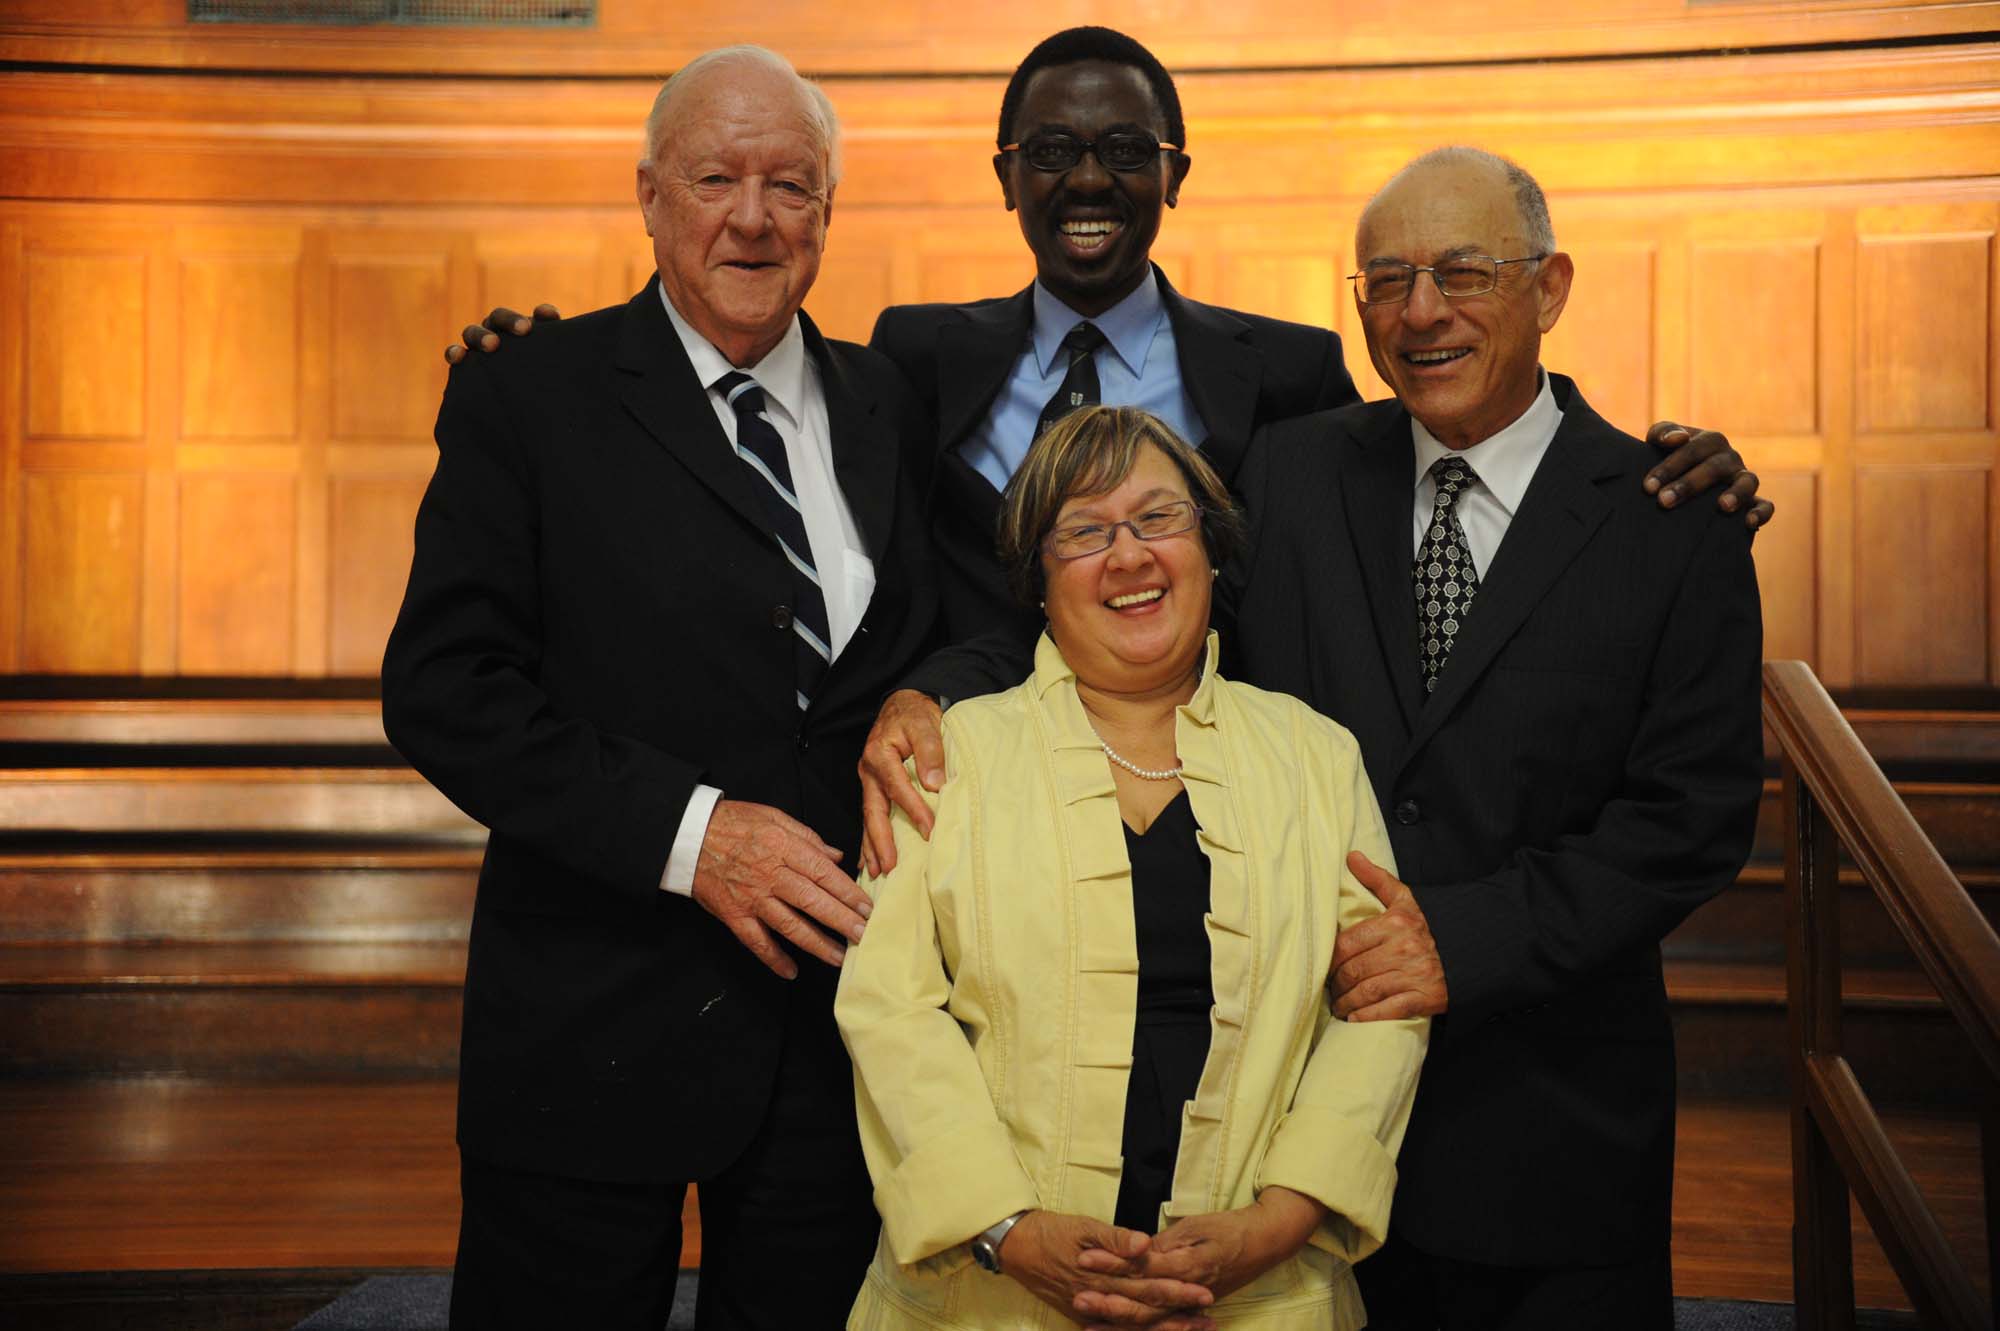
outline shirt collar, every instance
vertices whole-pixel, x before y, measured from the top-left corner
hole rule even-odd
[[[800,421],[805,397],[805,353],[800,322],[794,313],[782,339],[762,360],[742,371],[752,376],[764,391],[767,404],[781,411],[795,424]],[[738,368],[686,321],[667,296],[662,283],[659,295],[696,375],[705,388],[713,388],[716,381]]]
[[[1165,313],[1155,274],[1149,265],[1139,286],[1105,313],[1087,319],[1104,334],[1109,345],[1135,378],[1141,374],[1148,352]],[[1033,340],[1037,366],[1044,377],[1054,372],[1062,341],[1074,326],[1086,320],[1049,291],[1038,279],[1033,286]]]
[[[1451,450],[1440,442],[1412,415],[1411,419],[1416,479],[1419,484],[1434,463],[1444,456],[1456,456],[1464,460],[1511,518],[1517,509],[1550,442],[1559,427],[1563,414],[1556,404],[1547,375],[1538,369],[1540,391],[1528,409],[1515,421],[1491,437],[1462,450]]]

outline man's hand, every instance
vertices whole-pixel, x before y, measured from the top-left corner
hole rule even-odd
[[[841,965],[845,945],[815,927],[813,920],[849,940],[859,941],[872,906],[864,892],[835,864],[842,852],[826,845],[810,828],[771,806],[722,799],[715,804],[697,860],[692,891],[694,900],[724,923],[768,968],[787,980],[797,977],[797,965],[772,937],[774,932],[831,966]]]
[[[1257,1279],[1272,1267],[1298,1252],[1328,1212],[1326,1207],[1311,1197],[1282,1187],[1266,1187],[1251,1206],[1180,1219],[1152,1240],[1141,1257],[1132,1262],[1150,1276],[1179,1279],[1207,1289],[1219,1300]],[[1074,1305],[1097,1325],[1117,1326],[1113,1314],[1128,1311],[1117,1293],[1088,1291],[1078,1294]],[[1086,1253],[1080,1261],[1092,1270],[1107,1264],[1106,1253]]]
[[[530,333],[536,323],[561,320],[556,306],[544,303],[534,307],[533,320],[505,307],[497,307],[490,311],[483,324],[467,325],[462,331],[462,345],[447,346],[444,353],[449,364],[455,365],[464,360],[469,350],[495,352],[501,345],[501,335],[524,336]]]
[[[1094,1324],[1115,1327],[1147,1326],[1157,1331],[1210,1331],[1213,1324],[1199,1312],[1214,1300],[1210,1291],[1199,1283],[1135,1273],[1135,1264],[1143,1260],[1150,1237],[1135,1230],[1122,1229],[1088,1217],[1037,1210],[1028,1212],[1008,1233],[1000,1247],[1001,1272],[1022,1284],[1031,1294],[1074,1320],[1086,1315]],[[1103,1302],[1107,1310],[1085,1314],[1084,1303],[1093,1299]]]
[[[1663,422],[1654,423],[1646,438],[1654,447],[1673,451],[1646,475],[1643,484],[1647,492],[1656,494],[1662,507],[1672,507],[1682,500],[1728,482],[1716,504],[1726,512],[1744,511],[1746,524],[1753,530],[1768,523],[1775,513],[1771,501],[1755,497],[1760,483],[1756,475],[1745,468],[1742,460],[1722,433]]]
[[[941,733],[942,712],[935,700],[923,693],[905,689],[890,694],[865,741],[858,769],[862,785],[863,867],[873,876],[893,870],[896,860],[890,805],[900,807],[911,819],[920,834],[928,840],[933,822],[931,811],[910,779],[903,760],[913,755],[924,787],[935,794],[944,782],[944,754]]]
[[[1386,907],[1383,913],[1342,931],[1337,938],[1328,984],[1335,1016],[1352,1022],[1440,1015],[1448,1009],[1448,991],[1441,960],[1424,916],[1409,887],[1356,850],[1347,857],[1348,870]]]

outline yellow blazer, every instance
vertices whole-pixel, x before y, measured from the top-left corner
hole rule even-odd
[[[1130,871],[1111,772],[1079,700],[1073,673],[1045,635],[1031,680],[1007,693],[956,704],[944,721],[947,777],[928,844],[898,815],[896,870],[868,884],[875,904],[863,941],[846,953],[835,1011],[855,1067],[860,1128],[883,1225],[882,1242],[847,1324],[851,1330],[1053,1328],[1070,1324],[1015,1282],[972,1265],[968,1240],[1005,1216],[1031,1207],[1112,1219],[1120,1180],[1123,1113],[1136,1015],[1137,965]],[[1332,1213],[1303,1251],[1209,1310],[1221,1325],[1273,1331],[1351,1331],[1365,1320],[1349,1265],[1380,1245],[1388,1224],[1395,1165],[1429,1032],[1426,1020],[1348,1024],[1331,1018],[1324,986],[1337,930],[1382,909],[1343,865],[1352,848],[1388,868],[1392,854],[1354,739],[1295,699],[1218,678],[1214,633],[1201,685],[1176,716],[1177,744],[1202,849],[1210,862],[1211,1044],[1195,1099],[1186,1106],[1172,1193],[1160,1221],[1249,1205],[1263,1186],[1282,1185],[1318,1198]]]

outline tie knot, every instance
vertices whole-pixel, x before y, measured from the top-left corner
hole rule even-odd
[[[1451,502],[1463,491],[1478,481],[1478,476],[1468,464],[1456,456],[1447,456],[1436,461],[1430,469],[1430,476],[1436,484],[1439,504]]]
[[[1077,324],[1066,334],[1061,344],[1062,348],[1069,353],[1071,361],[1092,354],[1107,341],[1106,336],[1091,322],[1085,321]]]
[[[731,371],[715,382],[713,387],[724,395],[727,402],[739,416],[754,415],[762,411],[765,404],[764,390],[751,376],[740,371]]]

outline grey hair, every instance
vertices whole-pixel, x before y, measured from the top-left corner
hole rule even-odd
[[[1509,158],[1475,147],[1455,145],[1434,148],[1413,159],[1377,191],[1376,198],[1404,176],[1421,168],[1471,162],[1493,168],[1502,173],[1513,192],[1526,243],[1532,252],[1547,254],[1556,253],[1556,242],[1545,193],[1532,175],[1524,168]]]
[[[711,68],[731,64],[759,66],[791,76],[801,89],[809,118],[824,150],[827,188],[837,185],[842,172],[842,150],[840,122],[829,97],[820,85],[798,74],[794,66],[784,56],[761,45],[741,44],[709,50],[687,62],[661,85],[645,123],[644,154],[641,165],[656,160],[665,142],[677,89],[685,89]]]

